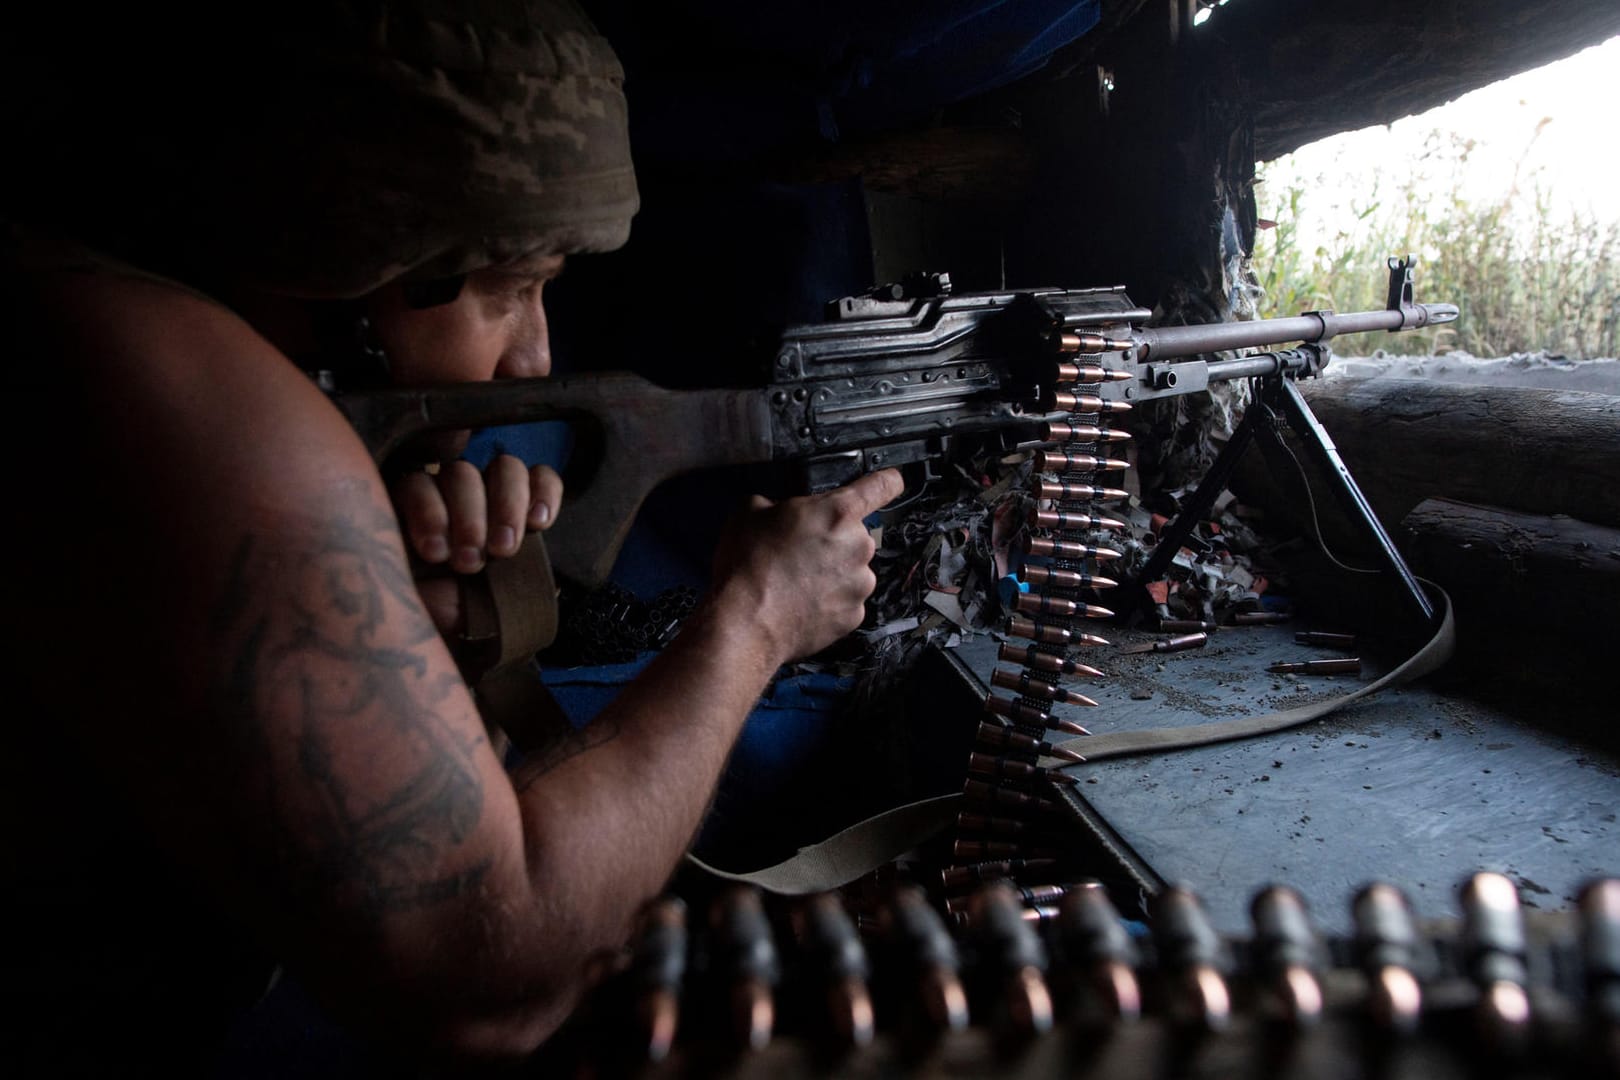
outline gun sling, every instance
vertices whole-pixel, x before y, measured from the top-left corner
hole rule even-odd
[[[717,876],[754,885],[777,894],[800,895],[838,888],[892,861],[950,824],[962,807],[963,795],[951,794],[906,804],[861,822],[820,843],[808,846],[781,863],[750,872],[729,872],[687,856],[692,863]],[[1456,641],[1450,598],[1438,586],[1425,582],[1439,596],[1444,614],[1431,638],[1403,663],[1374,682],[1343,695],[1308,705],[1254,717],[1169,728],[1147,729],[1072,739],[1059,745],[1084,752],[1088,761],[1178,750],[1279,732],[1323,717],[1383,689],[1409,682],[1435,671],[1451,657]],[[1042,759],[1049,764],[1064,764],[1050,759]]]
[[[503,731],[520,749],[538,745],[571,725],[533,671],[532,656],[555,640],[559,621],[557,590],[548,553],[540,533],[530,533],[513,557],[491,560],[483,572],[458,579],[466,626],[452,650],[473,691],[488,729]]]

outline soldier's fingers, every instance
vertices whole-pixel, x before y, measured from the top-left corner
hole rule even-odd
[[[448,534],[449,514],[434,478],[423,472],[412,472],[394,484],[393,497],[403,531],[410,546],[422,560],[430,564],[442,564],[450,558],[450,548]]]
[[[762,495],[756,494],[751,496],[749,500],[748,509],[752,511],[757,511],[770,509],[776,505],[774,501]]]
[[[484,479],[487,508],[488,552],[493,557],[510,556],[517,551],[522,539],[530,506],[530,482],[527,469],[521,460],[511,455],[503,454],[496,457],[485,470]]]
[[[560,512],[563,493],[563,480],[555,470],[545,465],[536,465],[529,469],[530,500],[528,523],[531,529],[547,529],[555,522]]]
[[[863,517],[898,498],[904,492],[904,483],[898,469],[884,469],[859,478],[842,489],[840,494],[859,510],[859,514]]]
[[[474,466],[464,460],[445,464],[436,478],[449,515],[450,566],[459,573],[475,573],[483,567],[487,533],[487,502],[483,477]]]

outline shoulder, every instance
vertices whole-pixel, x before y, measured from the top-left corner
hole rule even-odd
[[[310,378],[238,316],[217,303],[159,280],[118,274],[60,272],[33,281],[34,364],[46,373],[27,406],[49,438],[31,457],[35,465],[22,513],[26,535],[56,538],[60,565],[74,567],[82,603],[97,621],[122,621],[115,631],[206,648],[219,604],[239,577],[246,544],[278,567],[358,530],[370,543],[367,552],[397,576],[405,557],[385,487],[357,435]]]
[[[54,372],[52,381],[88,421],[81,431],[114,476],[124,464],[137,464],[146,486],[154,483],[195,495],[211,484],[237,484],[249,477],[260,500],[282,493],[308,506],[309,485],[321,486],[343,476],[346,484],[378,480],[358,437],[310,378],[238,315],[213,299],[162,278],[97,267],[54,270],[33,275],[29,285],[38,363]],[[233,499],[247,493],[235,487],[215,493]]]

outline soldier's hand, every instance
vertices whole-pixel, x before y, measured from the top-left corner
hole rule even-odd
[[[751,618],[755,629],[784,661],[816,652],[859,626],[864,618],[864,602],[877,584],[869,565],[875,546],[863,522],[868,515],[898,497],[904,488],[899,472],[891,469],[873,473],[832,492],[787,500],[777,505],[757,496],[752,507],[733,521],[715,559],[716,599],[735,617]]]
[[[549,466],[539,465],[529,468],[513,455],[497,456],[482,474],[467,461],[446,462],[435,476],[422,471],[408,474],[394,485],[392,495],[410,548],[422,561],[431,565],[447,564],[454,572],[470,574],[482,569],[487,559],[515,555],[527,530],[549,528],[559,511],[563,490],[561,478]]]
[[[527,531],[549,528],[559,513],[563,489],[561,477],[547,465],[528,467],[512,455],[497,456],[482,473],[467,461],[446,462],[435,475],[420,471],[407,474],[393,485],[391,493],[406,541],[413,553],[425,564],[463,574],[477,573],[491,560],[515,555]],[[418,588],[433,620],[442,634],[459,631],[462,614],[454,581],[421,581]]]

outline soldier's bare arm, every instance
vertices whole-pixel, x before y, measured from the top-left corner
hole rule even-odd
[[[126,778],[129,801],[224,901],[245,909],[266,938],[343,1016],[468,1053],[504,1056],[531,1048],[566,1015],[590,952],[620,942],[636,904],[659,888],[693,833],[737,730],[775,666],[854,627],[871,582],[862,516],[894,495],[898,479],[883,473],[845,491],[760,512],[728,553],[713,598],[663,657],[598,721],[588,745],[507,776],[487,745],[473,704],[413,587],[390,500],[358,440],[303,374],[229,312],[157,283],[111,277],[65,281],[47,292],[44,316],[60,328],[60,357],[94,393],[101,412],[94,497],[103,505],[144,507],[128,528],[132,573],[106,601],[104,632],[128,643],[119,685],[86,688],[103,702],[94,739],[109,771]],[[152,722],[134,726],[115,705],[133,700],[155,703]],[[81,537],[66,546],[86,558],[93,547]]]

